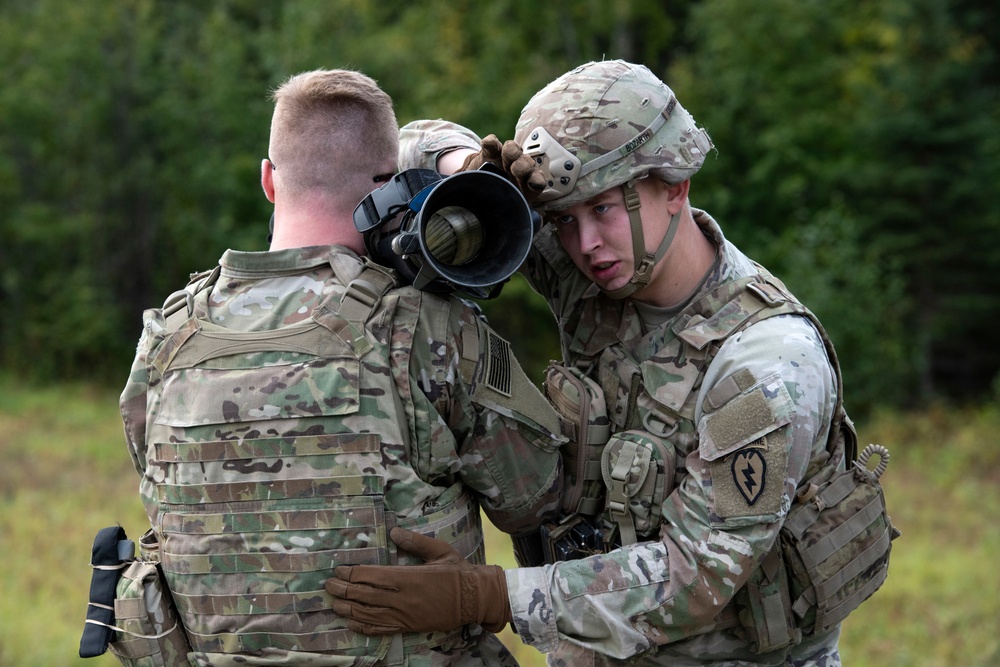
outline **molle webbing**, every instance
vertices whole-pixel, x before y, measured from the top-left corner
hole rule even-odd
[[[342,292],[332,291],[304,322],[270,331],[232,331],[208,321],[209,278],[198,287],[188,318],[172,322],[150,370],[161,395],[149,431],[149,473],[144,494],[160,540],[160,562],[193,650],[202,654],[245,653],[268,649],[369,659],[399,660],[409,650],[462,643],[462,631],[371,638],[353,632],[331,609],[332,600],[322,585],[339,564],[386,564],[398,561],[387,532],[395,524],[450,542],[462,556],[481,564],[485,559],[478,505],[458,484],[440,493],[434,513],[398,521],[386,504],[387,480],[398,479],[384,466],[388,451],[407,452],[409,435],[389,361],[390,322],[413,329],[418,312],[400,313],[392,274],[371,264]],[[408,349],[392,341],[394,355],[410,354]]]
[[[314,636],[309,634],[276,636],[272,633],[220,633],[201,635],[187,631],[192,645],[202,652],[227,654],[256,652],[263,648],[336,654],[354,657],[370,657],[363,664],[374,664],[374,656],[385,653],[384,646],[392,640],[392,636],[367,638],[367,645],[344,651],[343,644],[358,635],[345,628],[322,636]],[[407,653],[429,646],[439,646],[449,644],[461,638],[466,629],[462,628],[448,632],[431,633],[433,644],[428,644],[428,633],[406,633],[402,635],[402,652]],[[280,664],[295,664],[288,662]]]
[[[864,471],[850,468],[845,472],[841,472],[810,500],[795,505],[783,529],[782,538],[797,581],[807,580],[808,584],[793,602],[793,609],[800,618],[806,619],[811,609],[815,611],[814,628],[821,632],[838,623],[880,587],[887,577],[890,543],[898,534],[888,518],[883,494],[875,477]],[[847,518],[827,532],[819,518],[824,510],[836,512]],[[841,505],[850,499],[849,505]]]

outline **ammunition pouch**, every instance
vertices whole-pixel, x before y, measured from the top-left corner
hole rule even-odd
[[[656,532],[660,521],[662,503],[674,488],[676,461],[675,448],[667,441],[644,430],[625,431],[612,435],[604,394],[599,384],[575,368],[551,363],[546,372],[544,387],[545,395],[559,414],[563,433],[569,441],[562,449],[564,472],[564,491],[560,522],[545,525],[542,529],[543,550],[547,562],[580,558],[605,551],[614,545],[631,544]],[[603,511],[612,522],[596,520]]]
[[[604,394],[599,384],[574,367],[551,362],[546,371],[543,386],[544,395],[559,415],[561,433],[568,440],[561,448],[563,471],[563,490],[559,521],[544,524],[540,530],[542,555],[546,563],[577,559],[606,551],[604,534],[596,523],[596,517],[605,507],[605,491],[600,468],[601,453],[611,431]]]

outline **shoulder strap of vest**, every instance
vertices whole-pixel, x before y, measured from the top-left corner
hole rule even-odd
[[[758,265],[760,279],[748,284],[746,291],[741,292],[736,298],[757,298],[766,305],[744,322],[740,329],[767,318],[784,314],[798,314],[808,318],[819,334],[834,372],[836,388],[836,398],[827,446],[827,450],[832,454],[842,428],[854,430],[844,407],[843,396],[843,381],[839,359],[832,341],[819,319],[790,293],[781,281]],[[848,465],[857,458],[857,448],[856,439],[852,437],[845,437],[845,457]]]
[[[727,339],[737,332],[766,317],[797,312],[799,307],[791,295],[785,296],[761,280],[762,276],[754,275],[726,282],[694,302],[670,325],[675,336],[669,344],[678,346],[678,350],[666,356],[684,360],[685,370],[679,374],[678,380],[660,385],[653,394],[652,412],[642,421],[646,428],[665,437],[677,427],[690,394]],[[637,393],[642,383],[640,375],[629,390],[630,395]]]
[[[783,283],[758,264],[758,275],[729,283],[729,299],[722,298],[709,313],[703,307],[709,303],[707,298],[699,309],[700,315],[690,319],[685,327],[677,333],[678,338],[695,348],[706,351],[705,368],[709,365],[725,341],[735,333],[763,320],[780,315],[795,314],[807,317],[819,333],[834,371],[836,383],[836,399],[827,450],[832,453],[842,428],[852,429],[843,404],[843,383],[839,361],[831,339],[816,316],[790,293]],[[846,437],[845,452],[848,463],[856,458],[856,444],[853,438]],[[671,426],[676,420],[676,416],[669,412],[660,416]],[[673,404],[682,405],[688,398],[684,396],[674,396]],[[687,392],[690,386],[678,384],[676,389]],[[721,312],[725,317],[716,317]]]
[[[336,312],[349,323],[355,353],[360,357],[372,349],[374,345],[367,338],[365,325],[380,303],[385,294],[396,284],[396,276],[392,270],[373,263],[366,259],[364,268],[359,276],[350,282],[345,292],[341,295]],[[332,295],[318,307],[320,315],[332,312],[331,306]]]

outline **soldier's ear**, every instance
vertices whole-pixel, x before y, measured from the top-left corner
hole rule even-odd
[[[659,186],[665,195],[664,202],[666,204],[671,215],[681,209],[688,198],[691,180],[687,179],[678,183],[669,183],[660,179]]]
[[[274,194],[273,171],[274,168],[270,160],[266,158],[262,160],[261,169],[261,184],[266,197],[273,204],[275,200]]]
[[[666,183],[669,200],[681,204],[688,198],[690,186],[690,179],[686,179],[678,183],[672,184]]]

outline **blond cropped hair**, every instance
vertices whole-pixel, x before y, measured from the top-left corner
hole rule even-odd
[[[275,168],[274,181],[284,192],[294,196],[316,189],[352,208],[379,185],[374,177],[395,171],[398,145],[398,129],[391,98],[369,77],[356,71],[319,69],[291,76],[273,92],[275,107],[271,126],[268,156]]]

